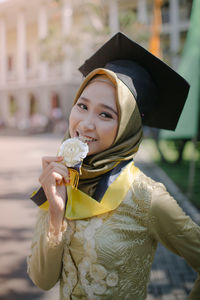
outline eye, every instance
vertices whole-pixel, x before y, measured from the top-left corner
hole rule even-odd
[[[87,110],[87,106],[86,105],[82,103],[78,103],[77,106],[84,110]]]
[[[102,112],[100,115],[101,117],[106,118],[112,119],[113,118],[111,114],[106,112]]]

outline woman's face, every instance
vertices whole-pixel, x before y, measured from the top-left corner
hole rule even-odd
[[[111,146],[115,139],[117,133],[118,127],[118,115],[115,97],[115,88],[111,84],[104,82],[99,81],[95,81],[88,84],[83,91],[80,97],[72,109],[69,120],[69,131],[71,137],[81,137],[88,144],[89,150],[88,155],[90,155],[103,151]]]

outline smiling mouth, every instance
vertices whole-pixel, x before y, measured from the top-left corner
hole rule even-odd
[[[76,131],[76,135],[81,141],[85,143],[89,143],[97,141],[97,139],[87,136],[80,135],[78,131]]]

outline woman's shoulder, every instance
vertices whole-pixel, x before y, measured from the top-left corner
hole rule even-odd
[[[142,199],[146,198],[146,200],[152,201],[154,197],[154,195],[161,192],[166,191],[165,185],[161,183],[154,180],[150,177],[145,174],[139,169],[138,169],[133,182],[132,187],[134,194],[137,199]]]
[[[133,192],[136,198],[140,200],[144,200],[149,203],[148,204],[149,208],[149,213],[155,216],[159,216],[159,217],[163,214],[171,214],[171,216],[174,211],[178,214],[182,211],[177,202],[168,192],[164,184],[156,181],[146,175],[140,170],[139,169],[138,174],[137,174],[133,183]]]

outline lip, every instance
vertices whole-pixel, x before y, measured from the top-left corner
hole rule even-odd
[[[88,143],[95,142],[98,140],[96,138],[86,135],[83,134],[77,130],[76,131],[76,136],[80,138],[83,142]]]

